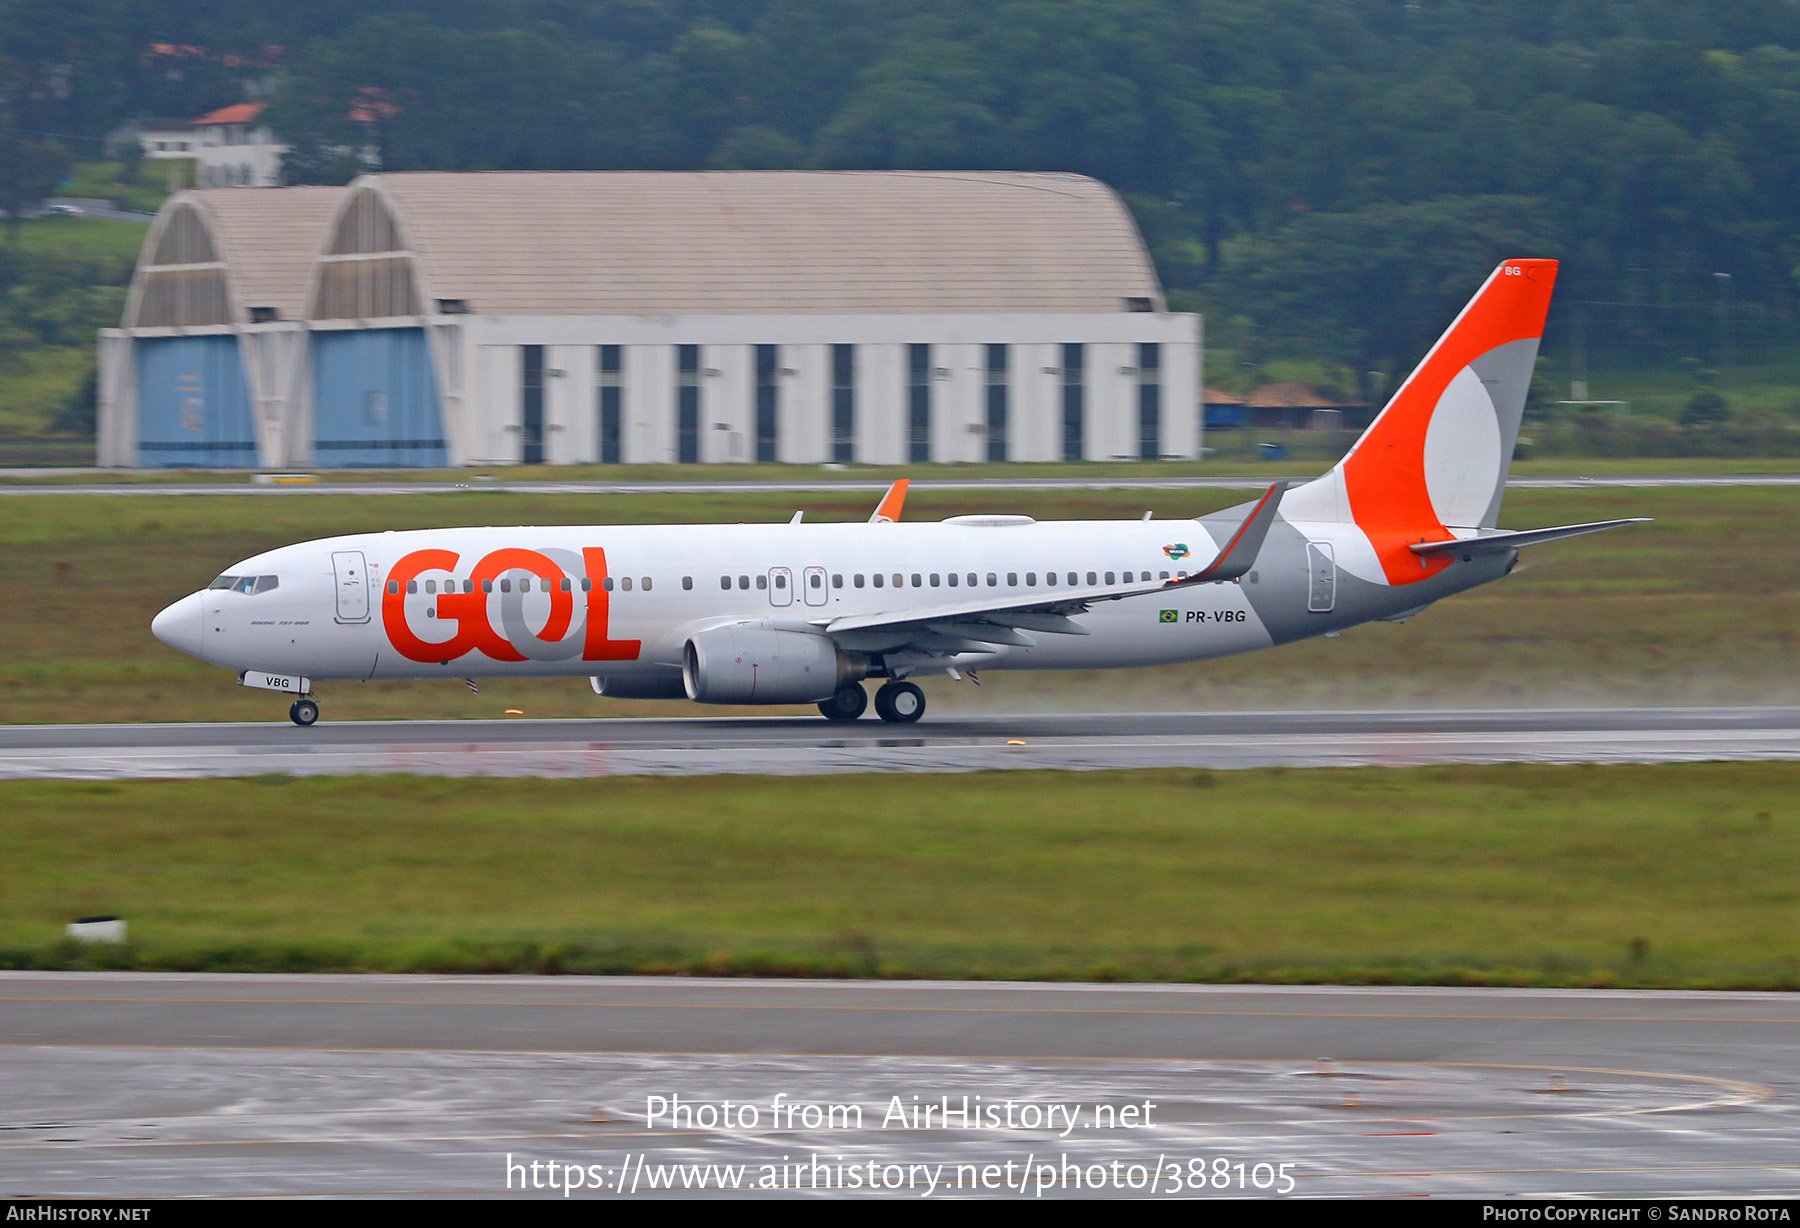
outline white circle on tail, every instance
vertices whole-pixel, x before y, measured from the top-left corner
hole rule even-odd
[[[1453,377],[1438,400],[1426,432],[1423,456],[1424,476],[1430,501],[1441,524],[1447,527],[1478,527],[1501,480],[1502,443],[1498,414],[1486,387],[1472,369],[1465,367]]]

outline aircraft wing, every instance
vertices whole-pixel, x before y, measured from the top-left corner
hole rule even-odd
[[[908,610],[845,616],[818,622],[825,632],[849,648],[868,650],[880,644],[884,652],[900,647],[939,652],[976,651],[987,645],[1004,644],[1029,647],[1036,643],[1027,632],[1085,635],[1091,631],[1071,617],[1085,612],[1096,603],[1164,593],[1196,585],[1237,580],[1251,569],[1274,518],[1287,483],[1278,482],[1262,497],[1210,565],[1191,575],[1172,579],[1068,590],[1024,596],[1014,593]]]
[[[1411,544],[1410,550],[1422,556],[1463,553],[1484,554],[1620,527],[1625,525],[1648,522],[1651,518],[1631,518],[1523,531],[1485,531],[1470,538]]]

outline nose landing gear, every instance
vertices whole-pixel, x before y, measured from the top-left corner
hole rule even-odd
[[[319,716],[319,706],[315,701],[309,698],[303,698],[296,701],[290,708],[289,717],[297,726],[308,727],[314,724]]]

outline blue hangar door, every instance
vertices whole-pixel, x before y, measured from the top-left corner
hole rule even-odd
[[[421,328],[316,331],[312,335],[314,370],[314,462],[321,467],[383,466],[443,466],[447,464],[441,409],[425,335]]]
[[[230,334],[138,339],[136,343],[139,464],[151,467],[255,467],[259,462],[253,413],[238,339]]]

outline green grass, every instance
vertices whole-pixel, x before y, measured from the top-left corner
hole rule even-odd
[[[1800,552],[1792,547],[1800,490],[1778,488],[1519,490],[1508,497],[1503,522],[1517,528],[1647,514],[1657,523],[1531,548],[1514,576],[1441,603],[1404,625],[1380,623],[1266,652],[1176,667],[1088,673],[988,673],[982,689],[937,678],[926,683],[935,712],[1049,710],[1800,702]],[[867,518],[867,494],[550,496],[496,490],[363,499],[352,496],[110,498],[78,495],[0,500],[0,551],[9,579],[0,610],[0,722],[282,719],[285,700],[235,686],[229,672],[199,663],[153,640],[147,628],[156,611],[245,557],[277,545],[345,532],[455,525],[780,521],[801,506],[812,520]],[[510,707],[534,717],[616,715],[718,715],[721,711],[674,702],[600,700],[580,679],[493,680],[473,696],[458,682],[331,684],[321,690],[327,719],[497,717]],[[1019,511],[1042,518],[1192,516],[1241,501],[1241,492],[1012,492],[917,492],[909,502],[908,517],[925,520],[971,511]]]
[[[1470,983],[1800,988],[1800,764],[1040,773],[881,777],[511,780],[344,779],[0,784],[0,965],[432,971],[528,971]],[[79,949],[58,941],[65,921],[102,912],[125,917],[133,942],[127,949]]]
[[[92,349],[69,347],[42,347],[30,351],[21,358],[17,367],[0,374],[0,464],[5,462],[4,440],[8,436],[41,436],[47,432],[50,420],[77,390],[97,361]]]
[[[148,223],[114,219],[59,217],[21,220],[16,231],[19,246],[23,251],[91,257],[108,257],[125,262],[127,268],[135,264],[148,231]],[[10,242],[11,231],[0,229],[0,235]]]

